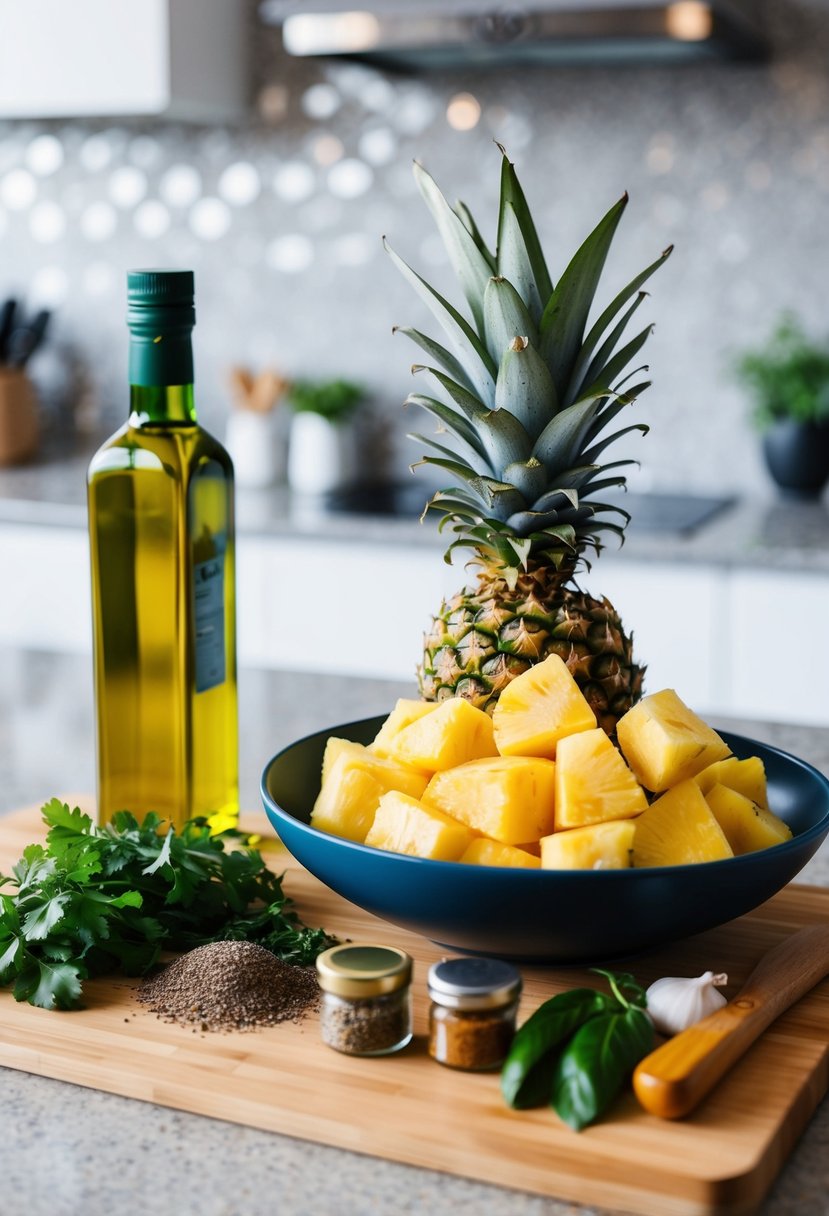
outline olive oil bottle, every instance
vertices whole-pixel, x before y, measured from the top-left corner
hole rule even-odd
[[[191,332],[195,321],[192,272],[148,270],[128,273],[130,413],[128,421],[94,455],[87,475],[91,556],[99,817],[105,823],[121,808],[140,816],[153,810],[177,827],[193,816],[208,816],[217,831],[238,819],[238,748],[235,628],[233,473],[231,460],[221,445],[196,423]]]

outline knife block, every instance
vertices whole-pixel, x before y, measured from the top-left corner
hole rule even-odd
[[[39,439],[37,400],[34,388],[26,373],[19,369],[0,366],[0,467],[23,462],[36,452]]]

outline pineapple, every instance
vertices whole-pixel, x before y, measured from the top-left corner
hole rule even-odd
[[[391,791],[381,797],[371,826],[364,843],[376,848],[434,860],[458,861],[472,841],[472,832],[466,827],[442,812],[402,793]]]
[[[502,755],[518,755],[554,758],[558,741],[568,734],[596,727],[596,717],[565,663],[558,655],[551,656],[522,673],[506,687],[494,708],[492,716],[496,746]]]
[[[373,755],[362,745],[346,740],[332,738],[328,742],[324,759],[324,774],[321,789],[312,809],[310,823],[317,829],[361,843],[371,826],[380,799],[388,790],[398,790],[416,798],[421,796],[427,784],[427,777],[419,771]]]
[[[792,838],[791,829],[778,817],[769,810],[753,803],[750,799],[726,785],[717,783],[705,794],[706,801],[725,835],[735,855],[740,855],[769,847]]]
[[[484,837],[478,837],[472,841],[460,858],[461,863],[514,868],[539,868],[541,863],[538,857],[522,849]]]
[[[369,750],[380,756],[388,757],[391,743],[403,729],[436,708],[436,703],[402,698],[398,699],[392,712],[386,719],[376,737],[369,746]]]
[[[635,825],[631,820],[617,820],[557,832],[541,840],[541,865],[543,869],[617,869],[630,867]]]
[[[452,349],[413,328],[402,329],[428,356],[423,367],[438,392],[412,393],[408,400],[439,420],[439,437],[412,436],[432,450],[421,462],[445,470],[459,484],[437,492],[429,503],[455,536],[446,558],[457,548],[471,548],[478,581],[443,603],[426,634],[418,676],[422,698],[431,701],[460,696],[490,712],[511,680],[551,654],[567,663],[600,724],[608,733],[640,695],[644,669],[633,658],[632,640],[608,599],[589,595],[573,581],[589,550],[599,553],[606,533],[621,538],[629,516],[623,509],[602,502],[602,491],[624,487],[626,459],[606,460],[606,451],[619,436],[648,428],[640,422],[609,431],[610,424],[649,386],[635,371],[621,375],[643,347],[651,327],[622,342],[624,328],[647,295],[639,289],[669,256],[670,248],[625,286],[588,326],[598,280],[628,196],[623,196],[604,216],[553,285],[531,215],[513,167],[503,151],[496,251],[489,250],[465,205],[451,207],[423,167],[415,165],[416,181],[435,220],[467,303],[462,313],[389,249],[390,256],[442,325]]]
[[[479,832],[505,844],[520,845],[539,839],[554,828],[555,764],[550,760],[519,757],[499,757],[474,761],[434,775],[422,796],[424,802],[435,806]]]
[[[555,830],[572,829],[605,821],[630,818],[641,814],[647,807],[646,795],[611,740],[601,728],[568,736],[559,742],[556,759]]]
[[[710,765],[731,755],[729,748],[716,732],[686,706],[673,689],[665,689],[646,697],[621,718],[617,727],[618,741],[625,758],[639,782],[652,792],[661,792],[700,773]]]
[[[741,794],[760,807],[768,807],[765,771],[762,760],[756,756],[741,760],[733,756],[713,763],[695,775],[694,779],[699,785],[703,793],[707,795],[714,785],[720,783]]]
[[[658,798],[633,823],[634,829],[632,863],[635,867],[679,865],[724,859],[733,856],[733,851],[723,831],[701,792],[697,783],[689,779],[679,783]]]
[[[433,712],[424,715],[411,722],[388,740],[385,750],[390,761],[413,767],[428,774],[455,767],[471,760],[498,755],[494,741],[492,719],[486,714],[463,700],[452,700],[436,706]]]

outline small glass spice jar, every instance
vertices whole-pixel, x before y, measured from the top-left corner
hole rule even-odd
[[[431,966],[428,976],[428,991],[432,1002],[429,1015],[429,1054],[441,1064],[462,1070],[479,1071],[498,1068],[506,1056],[515,1032],[516,1017],[522,985],[520,974],[512,965],[499,960],[469,957],[443,960]]]
[[[316,961],[318,980],[322,993],[320,1024],[323,1041],[337,1051],[356,1056],[381,1056],[400,1050],[412,1039],[411,993],[412,959],[404,950],[376,944],[361,945],[346,943],[331,948],[321,954]]]

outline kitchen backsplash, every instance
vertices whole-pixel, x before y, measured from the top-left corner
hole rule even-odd
[[[449,196],[467,200],[485,230],[494,226],[499,171],[497,139],[516,163],[556,276],[589,228],[626,188],[632,197],[603,280],[608,297],[671,242],[675,254],[654,279],[646,307],[657,326],[647,352],[655,385],[636,409],[653,431],[628,450],[643,462],[637,485],[769,493],[743,396],[730,377],[734,351],[763,339],[783,308],[795,309],[815,335],[829,331],[826,297],[829,200],[829,4],[824,0],[779,0],[766,6],[774,50],[769,64],[725,63],[678,67],[579,67],[455,76],[391,77],[361,65],[320,65],[285,60],[276,33],[259,25],[251,9],[254,93],[249,124],[229,129],[128,123],[0,123],[0,293],[25,292],[31,303],[58,307],[53,345],[32,364],[52,419],[74,407],[81,426],[110,428],[125,409],[124,273],[129,266],[188,265],[196,270],[198,398],[204,423],[221,435],[229,407],[228,372],[230,365],[275,366],[293,375],[343,375],[367,385],[373,402],[365,432],[375,468],[379,444],[398,473],[418,451],[404,436],[415,422],[401,408],[416,350],[391,332],[393,323],[426,325],[422,307],[382,252],[382,234],[427,277],[451,289],[441,247],[411,175],[412,158],[422,159]],[[74,404],[62,389],[66,371],[83,368]]]

